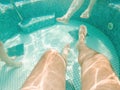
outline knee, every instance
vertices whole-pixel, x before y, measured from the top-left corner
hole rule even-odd
[[[50,49],[45,52],[47,55],[51,55],[58,54],[58,51],[54,49]]]

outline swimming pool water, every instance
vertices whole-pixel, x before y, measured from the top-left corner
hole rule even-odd
[[[75,90],[80,90],[81,85],[80,82],[80,71],[81,69],[77,61],[78,53],[76,47],[77,39],[76,41],[77,35],[77,33],[75,33],[78,29],[81,24],[85,24],[87,26],[88,30],[88,36],[86,39],[86,44],[93,49],[103,54],[108,57],[113,67],[113,68],[118,75],[119,71],[119,63],[118,57],[114,48],[110,40],[101,32],[96,28],[86,23],[78,21],[72,20],[71,20],[69,24],[65,25],[64,24],[56,23],[55,24],[48,27],[45,27],[32,33],[27,34],[21,33],[18,34],[14,37],[8,40],[4,43],[6,49],[13,46],[20,44],[23,44],[24,46],[24,55],[17,57],[16,61],[21,61],[23,62],[23,66],[20,68],[14,68],[8,67],[2,62],[0,62],[0,90],[20,90],[20,89],[22,85],[33,69],[39,60],[42,54],[47,50],[51,48],[53,48],[61,52],[63,47],[67,44],[69,43],[71,47],[67,62],[69,63],[67,65],[66,80],[69,82],[74,86]],[[70,84],[67,84],[67,90],[68,90],[68,88]],[[75,35],[71,34],[72,33],[74,33],[74,34]]]

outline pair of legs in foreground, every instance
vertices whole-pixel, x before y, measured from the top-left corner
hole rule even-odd
[[[108,59],[103,55],[87,47],[84,42],[86,35],[86,26],[82,25],[80,27],[79,38],[77,47],[78,47],[79,54],[78,59],[78,63],[80,64],[81,68],[81,70],[82,90],[120,90],[120,82],[118,78],[113,71]],[[65,90],[65,80],[67,56],[69,52],[69,45],[68,45],[63,49],[63,53],[61,54],[54,50],[49,50],[46,52],[44,54],[32,72],[23,85],[21,89],[22,90]]]
[[[76,11],[80,8],[81,8],[82,4],[83,4],[84,0],[73,0],[73,1],[70,6],[68,10],[65,15],[63,15],[62,17],[55,19],[59,22],[66,23],[68,23],[69,20]],[[96,1],[97,0],[90,0],[90,2],[87,8],[80,16],[82,18],[89,18],[91,12],[94,5]]]
[[[4,62],[9,66],[15,67],[19,67],[23,64],[20,62],[16,62],[14,61],[15,57],[9,57],[7,53],[5,51],[4,46],[2,42],[0,42],[0,60]]]

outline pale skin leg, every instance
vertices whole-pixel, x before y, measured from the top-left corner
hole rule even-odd
[[[83,4],[84,0],[73,0],[73,1],[65,15],[63,15],[63,16],[56,19],[57,21],[62,23],[67,24],[69,20],[76,11],[80,8],[81,8],[82,4]],[[80,16],[82,18],[89,18],[91,12],[94,5],[96,1],[97,0],[90,0],[90,2],[87,8]]]
[[[79,39],[77,44],[77,48],[80,54],[79,53],[80,56],[79,57],[80,59],[78,59],[80,64],[82,64],[84,59],[82,59],[80,58],[85,58],[83,57],[87,56],[87,58],[92,56],[96,54],[98,52],[93,51],[92,49],[88,48],[84,42],[85,42],[85,38],[87,33],[87,29],[86,26],[82,25],[80,26],[79,35]],[[86,52],[87,52],[87,53],[86,54]]]
[[[69,50],[69,45],[67,45],[63,50],[62,55],[60,55],[57,51],[53,50],[49,50],[43,54],[43,55],[40,60],[35,67],[32,72],[23,85],[21,89],[22,90],[65,90],[65,81],[66,65],[66,61]]]
[[[90,0],[90,2],[87,8],[80,16],[82,18],[89,18],[91,12],[96,1],[97,0]]]
[[[84,1],[85,0],[73,0],[73,1],[70,6],[68,10],[65,15],[56,19],[59,23],[60,22],[67,24],[65,23],[69,23],[68,22],[71,17],[82,5]]]
[[[80,27],[79,37],[78,48],[79,54],[78,61],[81,66],[81,74],[82,86],[82,90],[120,90],[120,82],[118,78],[112,69],[112,68],[107,58],[103,55],[87,47],[84,42],[85,40],[86,35],[87,31],[87,30],[86,26],[82,25]]]
[[[18,62],[12,61],[16,58],[14,57],[9,57],[7,53],[5,52],[3,43],[1,41],[0,43],[0,57],[1,61],[5,62],[8,66],[17,67],[19,67],[23,64],[20,62]]]

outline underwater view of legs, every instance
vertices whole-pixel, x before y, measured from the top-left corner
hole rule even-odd
[[[120,5],[120,0],[58,0],[0,0],[0,90],[120,90],[120,38],[120,32],[119,27],[120,23],[119,18],[120,14],[120,10],[119,3]],[[77,48],[75,47],[77,43]]]
[[[20,67],[22,64],[22,62],[17,62],[13,61],[16,59],[13,57],[9,57],[7,53],[5,51],[4,46],[2,42],[0,42],[0,57],[1,61],[5,62],[7,66],[16,67]]]
[[[62,17],[55,19],[59,22],[66,23],[68,23],[69,20],[72,16],[82,5],[84,1],[85,0],[73,0],[73,1],[70,6],[68,10],[65,15],[63,15]]]
[[[66,86],[65,88],[65,83],[66,79],[65,81],[66,69],[66,62],[67,56],[69,52],[69,45],[66,45],[63,50],[62,53],[62,55],[57,52],[58,51],[51,49],[53,50],[49,50],[45,52],[42,56],[40,60],[37,64],[32,72],[28,78],[25,82],[21,89],[22,90],[65,90]]]
[[[85,43],[85,38],[87,33],[87,29],[86,26],[82,25],[80,27],[79,35],[79,39],[77,47],[79,52],[78,61],[81,67],[81,74],[82,86],[82,90],[120,90],[120,82],[118,78],[112,69],[111,65],[109,61],[106,56],[103,55],[87,47],[87,45]]]
[[[90,2],[87,8],[80,16],[82,18],[89,18],[91,12],[94,5],[96,1],[97,0],[90,0]]]
[[[84,2],[84,0],[73,0],[73,1],[70,6],[68,10],[64,16],[63,14],[63,16],[56,19],[58,22],[65,23],[65,24],[68,23],[69,20],[76,11],[80,8],[81,8],[81,7]],[[89,18],[91,12],[94,5],[96,1],[97,0],[90,0],[90,2],[86,10],[82,13],[80,17],[83,18]]]

